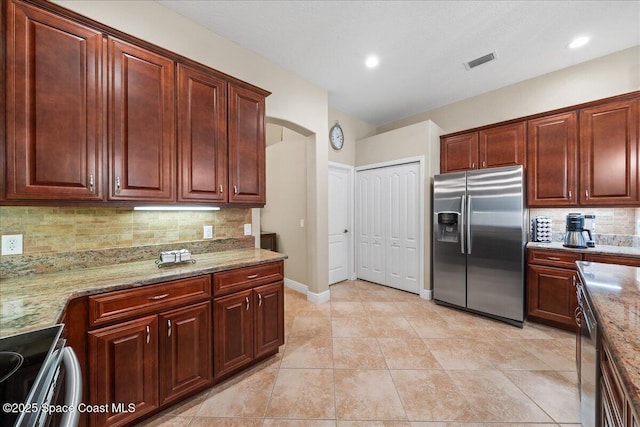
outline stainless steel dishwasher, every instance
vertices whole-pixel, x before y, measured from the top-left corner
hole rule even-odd
[[[597,323],[590,304],[587,298],[582,284],[578,282],[576,287],[579,309],[576,318],[581,331],[579,339],[580,351],[579,369],[580,389],[580,418],[583,427],[596,427],[599,423],[599,412],[600,400],[598,384],[600,380],[599,365],[599,353],[597,331]]]

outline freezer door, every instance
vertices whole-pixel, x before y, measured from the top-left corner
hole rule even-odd
[[[467,201],[466,205],[468,222],[466,231],[467,245],[467,308],[521,322],[524,318],[524,251],[526,238],[523,190],[523,168],[519,166],[467,172]]]
[[[466,262],[464,232],[464,208],[466,200],[466,172],[458,172],[438,175],[434,177],[433,224],[433,260],[432,264],[434,299],[463,307],[466,307]]]

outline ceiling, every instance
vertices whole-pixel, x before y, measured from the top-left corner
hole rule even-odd
[[[164,6],[261,55],[328,91],[330,106],[375,126],[387,123],[640,44],[640,1],[268,1],[232,1],[156,0]],[[498,59],[468,71],[462,64],[494,51]],[[591,36],[590,44],[572,51],[566,46],[578,35]],[[378,55],[380,63],[376,69],[368,69],[364,63],[369,54]]]

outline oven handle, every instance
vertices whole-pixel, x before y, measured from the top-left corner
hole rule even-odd
[[[63,414],[60,427],[76,427],[78,424],[80,413],[77,408],[81,402],[82,396],[82,379],[80,365],[77,357],[72,348],[67,346],[63,350],[63,363],[65,367],[65,404],[75,409]]]

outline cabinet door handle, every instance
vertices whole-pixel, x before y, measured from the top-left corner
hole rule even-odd
[[[234,194],[235,194],[237,195],[239,191],[238,192],[238,188],[237,185],[234,185]]]
[[[260,307],[262,304],[262,299],[263,299],[261,294],[259,292],[258,294],[258,306]]]
[[[576,325],[579,327],[581,326],[581,321],[582,311],[580,307],[581,306],[577,306],[574,312],[574,317]]]
[[[486,168],[486,161],[483,161],[482,166],[484,168]]]
[[[120,193],[120,189],[121,185],[120,182],[120,178],[121,177],[117,176],[115,182],[115,190],[116,194],[118,194]]]
[[[475,162],[472,162],[471,169],[475,169]]]
[[[249,298],[247,297],[245,297],[245,302],[246,308],[244,309],[249,310]]]
[[[168,331],[168,337],[171,337],[172,331],[172,323],[170,319],[167,319]]]
[[[223,193],[223,186],[221,183],[219,186],[219,193]]]
[[[557,257],[548,256],[549,261],[550,260],[557,261],[561,261],[561,258]]]
[[[90,174],[89,181],[89,188],[92,193],[94,190],[94,178],[93,174]]]
[[[165,294],[149,297],[147,298],[152,301],[159,300],[163,299],[169,296],[169,294],[167,293]]]
[[[150,328],[148,324],[146,327],[146,343],[149,344],[150,342]]]
[[[251,274],[253,275],[249,275],[248,274],[247,279],[254,279],[258,277],[260,275],[256,274]]]
[[[587,201],[589,198],[589,190],[587,190],[589,189],[585,190],[585,195]]]
[[[568,199],[571,200],[572,200],[572,192],[573,191],[569,190],[568,195]]]

